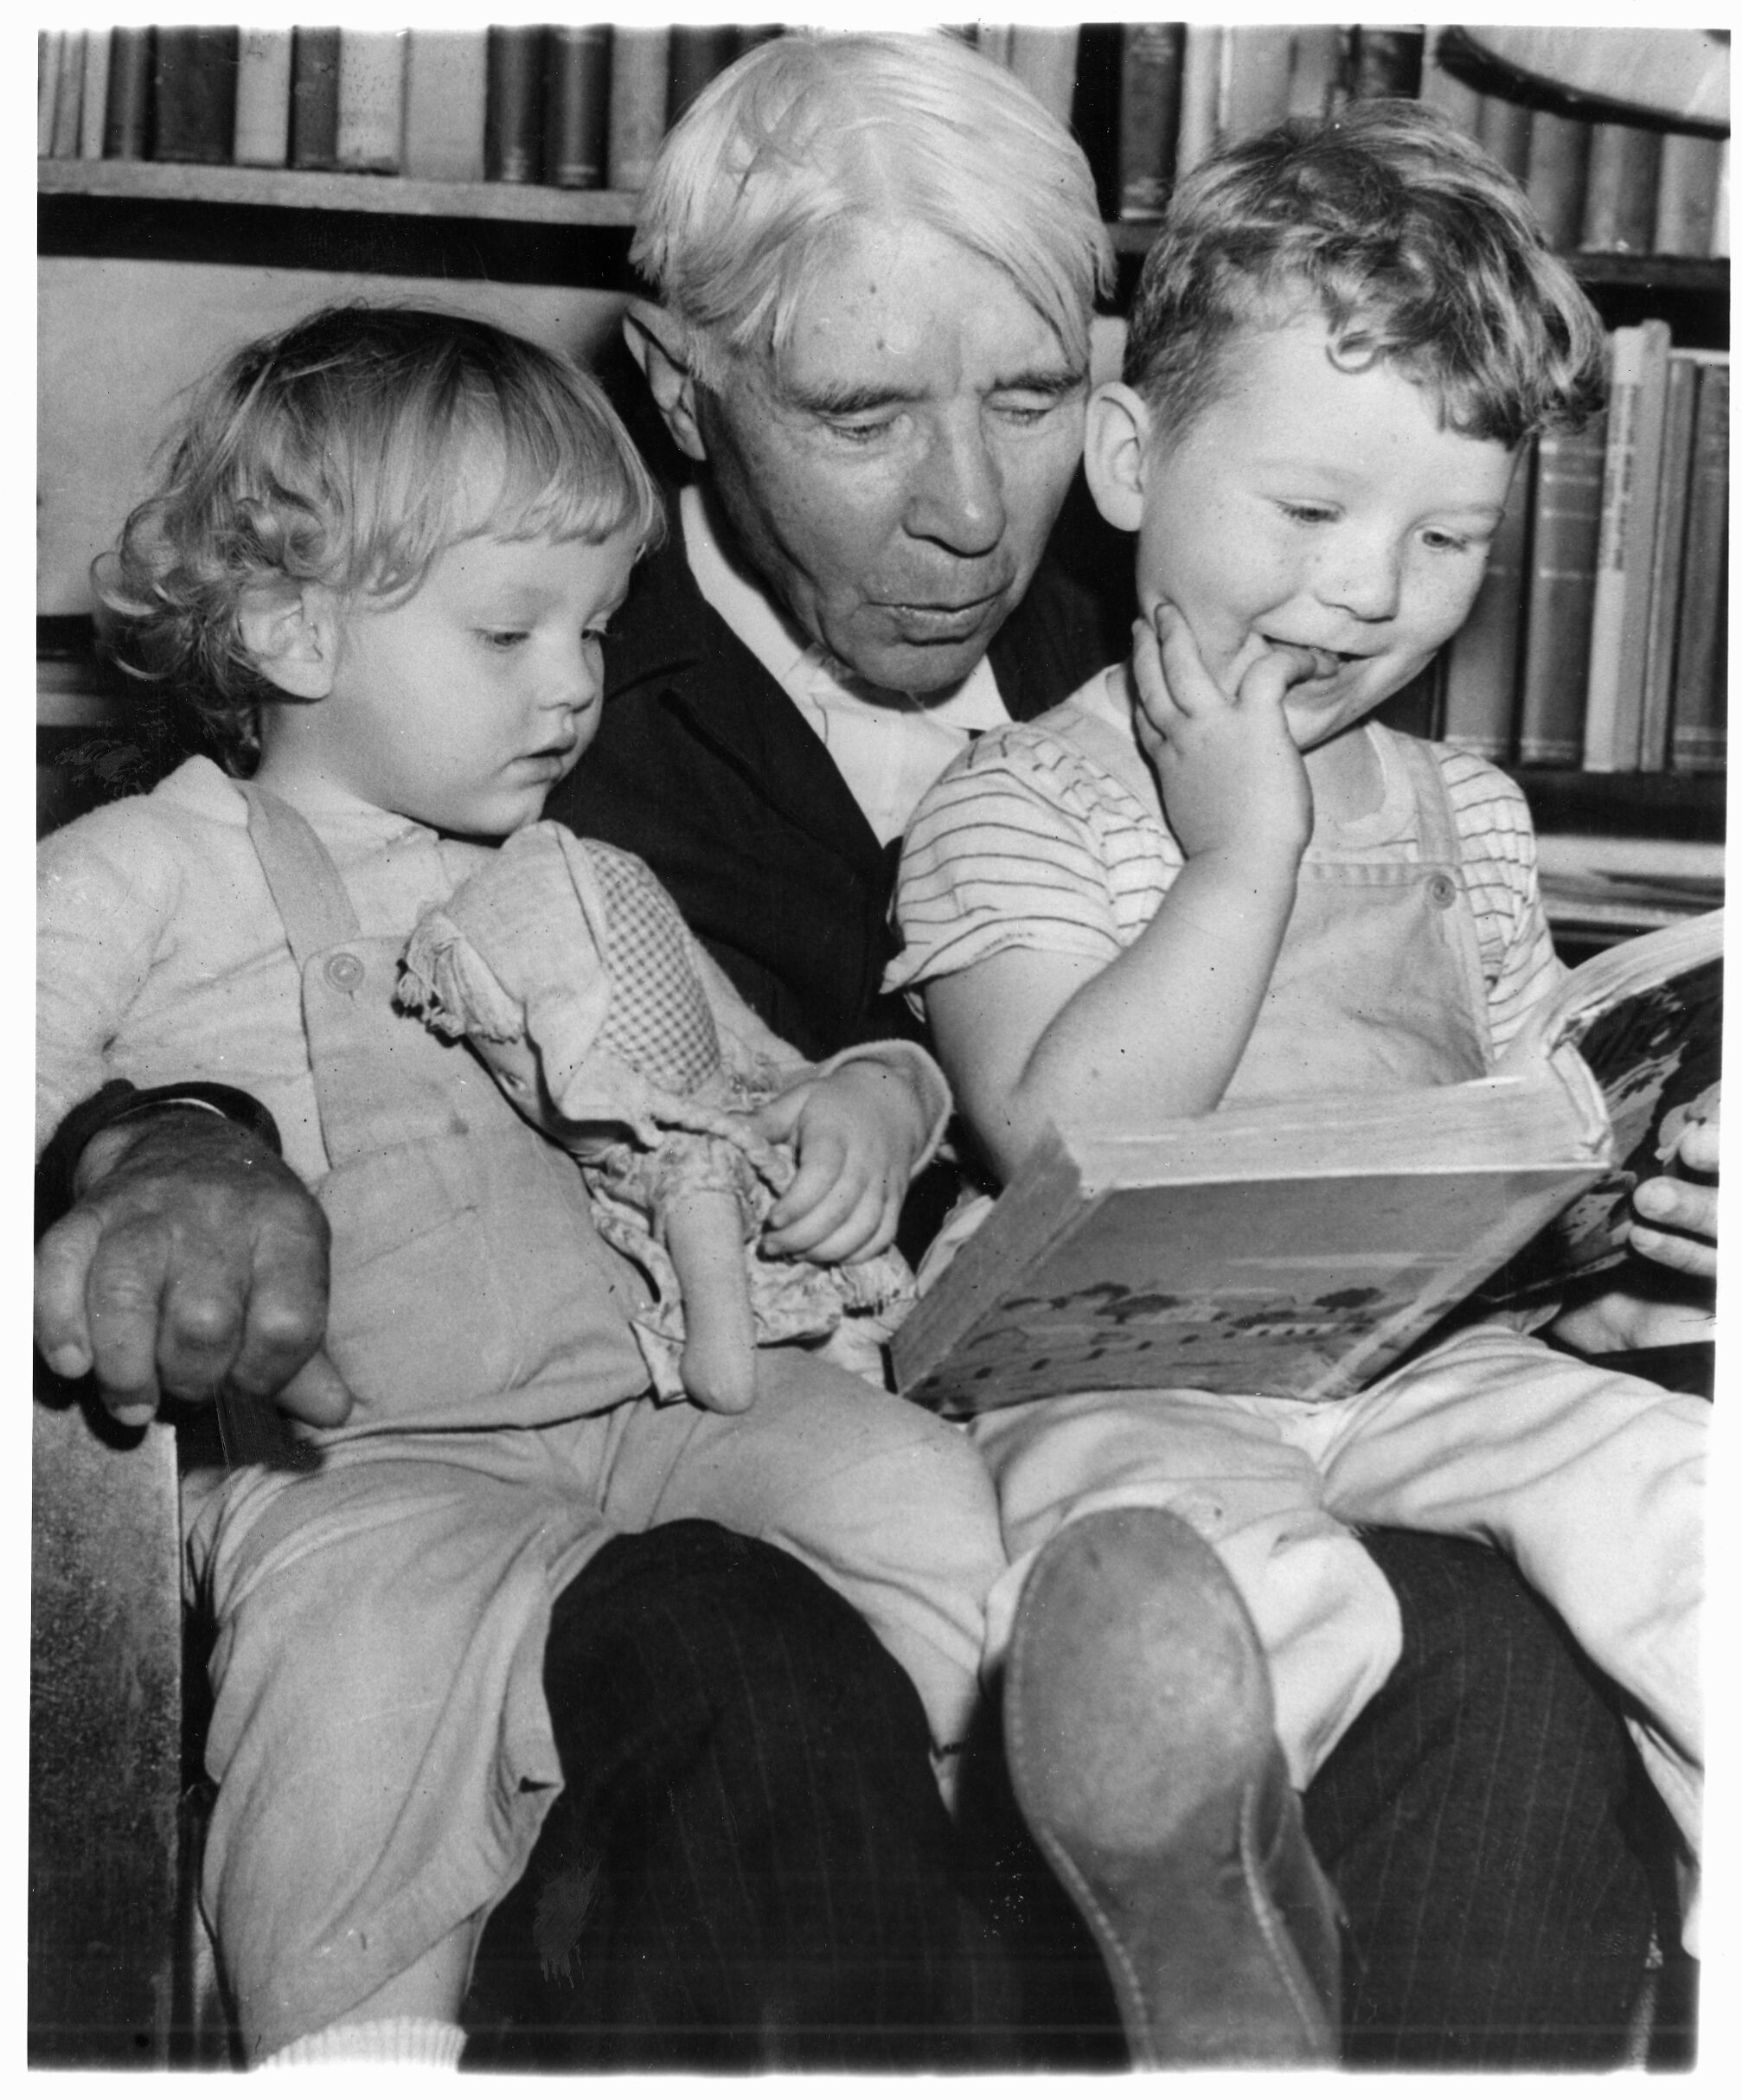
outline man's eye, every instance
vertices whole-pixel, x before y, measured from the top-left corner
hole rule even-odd
[[[994,401],[993,406],[996,413],[1006,421],[1023,427],[1040,424],[1060,407],[1060,397],[1028,394],[1008,397]]]
[[[868,445],[883,438],[893,428],[895,418],[885,415],[871,419],[829,419],[827,426],[831,433],[851,445]]]

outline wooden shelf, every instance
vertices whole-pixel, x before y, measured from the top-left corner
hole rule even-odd
[[[627,227],[633,223],[637,199],[632,193],[560,189],[526,183],[419,182],[394,176],[116,160],[39,159],[38,194],[139,202],[262,208],[277,210],[368,213],[432,218],[459,218],[544,224]]]
[[[1726,783],[1723,773],[1607,773],[1515,765],[1504,767],[1525,791],[1538,832],[1588,832],[1623,836],[1665,836],[1692,842],[1720,842],[1725,837]]]

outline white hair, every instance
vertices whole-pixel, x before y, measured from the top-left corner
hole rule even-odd
[[[1068,355],[1086,367],[1092,304],[1112,281],[1112,253],[1086,158],[1071,136],[1009,73],[956,39],[937,34],[797,34],[759,44],[709,84],[667,138],[643,195],[631,259],[690,331],[695,376],[707,382],[720,355],[782,349],[808,291],[857,226],[888,221],[919,221],[1001,268],[1055,332]]]

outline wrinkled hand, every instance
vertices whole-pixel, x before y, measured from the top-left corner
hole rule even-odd
[[[1168,823],[1188,859],[1207,854],[1303,849],[1312,829],[1312,794],[1300,753],[1292,740],[1282,704],[1286,690],[1315,669],[1309,651],[1273,648],[1246,669],[1234,695],[1226,694],[1208,672],[1184,616],[1165,601],[1156,608],[1154,624],[1140,619],[1135,625],[1132,664],[1137,692],[1136,728],[1138,739],[1157,774]]]
[[[297,1177],[253,1135],[204,1111],[162,1115],[98,1133],[80,1162],[74,1207],[42,1237],[35,1255],[35,1336],[43,1358],[59,1376],[75,1378],[94,1370],[100,1400],[118,1420],[135,1427],[152,1418],[163,1396],[210,1403],[221,1393],[275,1399],[282,1410],[315,1425],[335,1426],[349,1415],[352,1398],[321,1348],[326,1324],[329,1234],[323,1213]]]
[[[771,1213],[762,1246],[770,1253],[798,1255],[823,1264],[865,1259],[891,1245],[913,1168],[926,1140],[923,1113],[906,1079],[897,1072],[868,1060],[846,1064],[824,1079],[802,1082],[757,1111],[756,1128],[765,1139],[793,1143],[799,1168],[791,1185]]]
[[[1675,1162],[1694,1180],[1668,1173],[1639,1183],[1632,1198],[1636,1216],[1630,1229],[1630,1247],[1642,1259],[1629,1264],[1632,1285],[1611,1289],[1563,1314],[1553,1328],[1558,1338],[1592,1354],[1709,1341],[1713,1333],[1712,1285],[1717,1271],[1719,1118],[1715,1104],[1706,1118],[1686,1125],[1676,1144]]]

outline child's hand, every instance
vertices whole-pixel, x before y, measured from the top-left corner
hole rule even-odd
[[[1304,766],[1290,734],[1282,704],[1288,688],[1314,670],[1310,651],[1269,649],[1245,674],[1234,695],[1225,694],[1205,666],[1194,637],[1178,609],[1164,602],[1156,606],[1154,624],[1140,619],[1135,625],[1132,664],[1138,700],[1135,721],[1138,738],[1157,773],[1167,819],[1186,856],[1281,853],[1298,858],[1312,830],[1312,797]]]
[[[799,1172],[771,1213],[762,1245],[767,1253],[797,1255],[825,1264],[865,1259],[891,1245],[911,1174],[928,1136],[923,1110],[903,1074],[869,1060],[849,1062],[822,1079],[802,1082],[763,1107],[753,1120],[761,1136],[793,1143]]]

